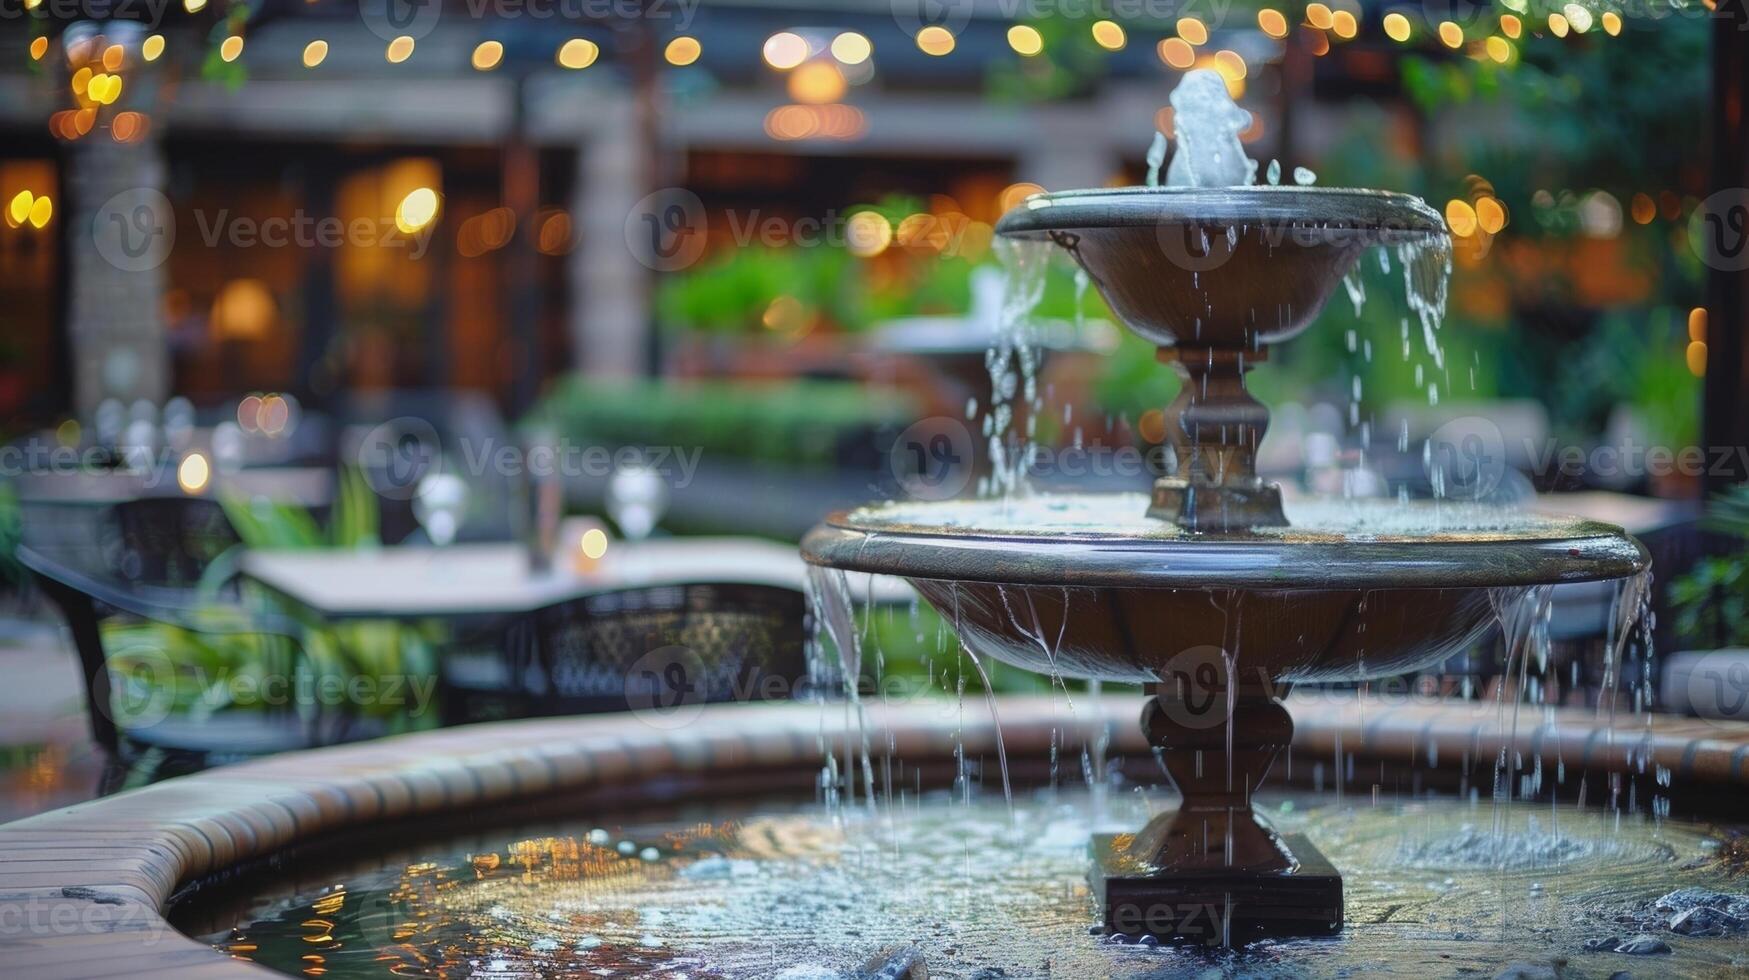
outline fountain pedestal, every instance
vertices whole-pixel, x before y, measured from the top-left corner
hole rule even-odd
[[[1090,878],[1108,934],[1149,935],[1165,940],[1227,944],[1249,938],[1335,934],[1341,930],[1343,909],[1341,877],[1303,835],[1279,835],[1257,818],[1251,803],[1254,791],[1292,735],[1292,716],[1265,689],[1249,688],[1196,691],[1182,676],[1165,685],[1152,685],[1141,726],[1183,799],[1178,809],[1158,815],[1136,834],[1096,835],[1092,845],[1094,864]]]
[[[1176,399],[1164,409],[1165,441],[1172,451],[1173,472],[1154,481],[1148,515],[1191,529],[1286,526],[1279,487],[1263,481],[1254,470],[1257,449],[1268,427],[1269,410],[1245,389],[1244,374],[1255,364],[1266,360],[1267,348],[1160,347],[1157,360],[1172,366],[1183,382]]]

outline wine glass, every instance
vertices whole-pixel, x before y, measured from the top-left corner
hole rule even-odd
[[[607,512],[626,540],[635,541],[648,537],[657,525],[667,505],[667,488],[659,472],[642,461],[618,466],[609,481],[605,501]]]
[[[418,482],[413,503],[414,515],[434,545],[443,546],[453,542],[459,531],[465,507],[468,489],[464,481],[455,474],[436,472],[423,476]]]

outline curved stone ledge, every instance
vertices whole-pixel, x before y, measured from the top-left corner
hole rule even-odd
[[[179,884],[340,828],[678,774],[809,765],[855,730],[854,714],[843,706],[787,705],[714,705],[673,730],[658,728],[634,715],[603,715],[470,726],[273,757],[173,780],[0,826],[0,962],[9,974],[65,978],[270,976],[267,972],[179,934],[163,917],[164,906]],[[1391,704],[1316,693],[1289,699],[1296,722],[1295,749],[1315,753],[1352,752],[1365,758],[1427,767],[1427,744],[1439,741],[1444,764],[1495,757],[1501,747],[1593,769],[1640,772],[1658,764],[1672,770],[1678,783],[1748,783],[1749,725],[1681,718],[1618,717],[1614,730],[1601,730],[1589,709],[1524,710],[1513,727],[1510,706],[1434,703]],[[1005,747],[1016,756],[1043,755],[1059,731],[1065,743],[1105,725],[1115,753],[1145,751],[1137,724],[1139,698],[1131,695],[1067,703],[1060,697],[1002,699],[999,706]],[[868,724],[877,745],[911,761],[951,758],[958,740],[972,757],[995,752],[996,729],[979,699],[870,706]]]

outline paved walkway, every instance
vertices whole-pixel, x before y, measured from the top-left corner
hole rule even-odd
[[[78,663],[69,639],[58,624],[11,621],[0,624],[0,823],[89,799],[96,795],[104,759],[90,739]]]

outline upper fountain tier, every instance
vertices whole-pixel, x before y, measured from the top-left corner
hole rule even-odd
[[[1339,282],[1368,248],[1400,245],[1414,254],[1402,254],[1413,307],[1436,318],[1442,306],[1448,244],[1441,216],[1417,197],[1384,191],[1248,185],[1225,187],[1141,187],[1079,190],[1033,196],[1001,218],[995,230],[1006,237],[1052,241],[1075,258],[1115,313],[1137,334],[1154,343],[1183,380],[1178,398],[1163,410],[1171,467],[1155,484],[1148,515],[1198,530],[1286,525],[1278,489],[1255,473],[1255,453],[1267,428],[1269,413],[1245,388],[1244,372],[1266,357],[1265,345],[1291,338],[1309,326]],[[1234,136],[1231,148],[1209,158],[1222,163],[1238,158],[1246,165],[1216,176],[1246,178],[1251,168]],[[1180,121],[1180,159],[1207,144],[1187,144]],[[1221,170],[1205,160],[1202,169]]]
[[[1253,350],[1297,335],[1311,323],[1341,279],[1368,247],[1442,242],[1446,233],[1440,214],[1417,197],[1387,191],[1250,184],[1231,187],[1139,187],[1076,190],[1032,196],[997,222],[996,233],[1013,238],[1049,240],[1068,251],[1086,272],[1112,310],[1138,335],[1162,347]]]

